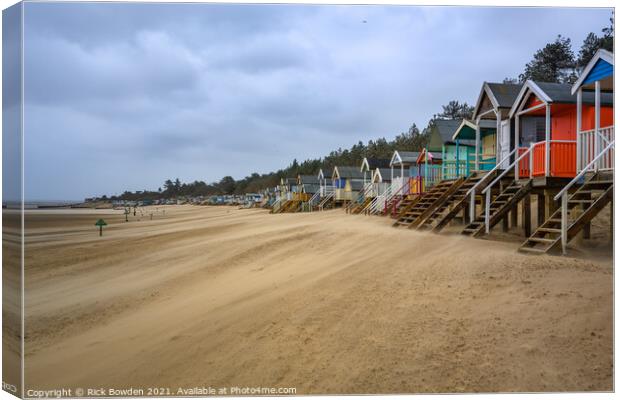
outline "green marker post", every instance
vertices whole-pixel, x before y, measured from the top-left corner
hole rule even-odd
[[[107,224],[103,219],[99,219],[94,225],[99,227],[100,235],[101,236],[102,236],[103,226],[106,226]]]

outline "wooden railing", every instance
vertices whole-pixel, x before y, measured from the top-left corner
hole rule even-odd
[[[395,201],[397,201],[397,198],[401,198],[401,199],[410,193],[409,179],[404,179],[395,183],[397,183],[396,185],[392,184],[393,189],[391,190],[391,194],[384,199],[384,203],[382,209],[378,211],[386,214],[389,210],[389,207],[395,205]],[[399,188],[398,183],[403,183]]]
[[[425,190],[433,186],[442,180],[442,165],[438,164],[431,164],[425,165],[424,182]]]
[[[333,189],[331,190],[327,189],[324,196],[323,196],[321,201],[318,206],[318,208],[321,212],[322,211],[329,201],[333,200],[334,198],[334,193],[335,193]]]
[[[421,176],[415,176],[417,177],[412,177],[409,179],[410,193],[413,194],[419,194],[424,192],[424,178]]]
[[[519,156],[501,173],[488,185],[485,188],[482,192],[483,195],[485,195],[484,219],[485,225],[485,231],[488,235],[490,228],[490,207],[491,201],[492,187],[499,182],[507,174],[510,169],[519,163],[525,158],[530,155],[531,150],[532,152],[532,147],[528,148],[525,148],[525,151],[521,152]],[[515,179],[519,178],[518,174]]]
[[[475,198],[476,194],[480,191],[487,180],[485,179],[480,179],[466,194],[466,196],[470,196],[470,222],[474,222],[475,218]],[[501,169],[502,164],[509,161],[517,149],[514,149],[508,154],[498,163],[489,171],[487,176],[491,176],[496,171]],[[508,171],[510,167],[507,167],[504,171]],[[525,147],[523,151],[527,150]],[[519,153],[521,156],[522,152]]]
[[[583,177],[587,172],[591,171],[595,172],[599,170],[598,166],[603,158],[607,157],[609,153],[613,151],[614,147],[614,140],[611,140],[609,144],[598,154],[591,160],[589,164],[584,167],[581,172],[570,181],[554,198],[555,202],[561,198],[561,242],[563,254],[566,254],[566,247],[568,243],[568,203],[569,189]]]
[[[295,192],[293,193],[292,194],[292,200],[303,201],[308,201],[310,197],[310,195],[306,193],[299,192]]]
[[[601,152],[596,149],[606,148],[605,147],[614,140],[614,126],[610,126],[599,129],[598,135],[597,136],[594,129],[586,131],[579,132],[577,144],[577,171],[581,171],[588,166],[595,157]],[[590,166],[590,168],[596,168],[603,170],[614,168],[614,148],[611,149],[598,159],[598,165]]]
[[[518,165],[519,176],[524,177],[538,177],[542,176],[561,177],[573,177],[576,173],[576,141],[566,140],[550,140],[549,161],[547,164],[547,152],[546,141],[542,141],[531,144],[529,148],[519,148],[519,154],[529,153],[526,157],[522,158]]]
[[[442,179],[456,179],[460,177],[468,176],[470,172],[474,170],[475,166],[475,160],[446,160],[441,163],[442,169]]]

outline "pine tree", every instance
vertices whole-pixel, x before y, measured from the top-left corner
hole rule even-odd
[[[526,64],[524,72],[519,75],[519,80],[523,82],[528,79],[545,82],[570,83],[575,79],[575,58],[571,46],[571,40],[560,35],[559,34],[555,41],[546,45],[544,48],[538,50],[534,55],[533,60]]]

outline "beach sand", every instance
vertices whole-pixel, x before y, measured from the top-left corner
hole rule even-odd
[[[613,281],[611,251],[585,258],[521,255],[516,250],[519,244],[509,240],[497,241],[474,239],[448,233],[438,235],[393,228],[389,218],[347,215],[341,210],[301,214],[270,215],[262,209],[241,210],[231,207],[168,206],[164,215],[161,208],[150,207],[127,224],[121,211],[101,210],[33,211],[26,214],[26,303],[25,384],[27,389],[75,388],[169,388],[173,395],[182,387],[255,387],[296,388],[297,394],[555,391],[611,391],[613,366],[612,317]],[[100,217],[109,222],[101,238],[93,223]]]

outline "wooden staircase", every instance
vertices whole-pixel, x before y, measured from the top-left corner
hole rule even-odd
[[[303,202],[300,200],[291,200],[282,208],[281,212],[288,213],[294,213],[299,211]]]
[[[271,214],[281,213],[283,209],[288,203],[291,200],[285,200],[281,199],[276,201],[275,201],[270,212]]]
[[[334,203],[334,191],[328,191],[325,195],[320,201],[317,208],[319,211],[323,211],[323,210],[332,208]]]
[[[613,176],[604,176],[597,173],[583,183],[568,199],[568,217],[567,242],[573,239],[584,227],[588,223],[613,199]],[[562,230],[561,227],[561,208],[553,213],[520,247],[518,251],[536,254],[541,254],[550,252],[556,250],[560,247]]]
[[[432,228],[434,223],[438,221],[441,217],[452,209],[454,202],[467,197],[467,192],[482,178],[476,178],[476,174],[472,174],[467,179],[461,178],[455,181],[454,187],[449,196],[445,197],[443,201],[439,203],[424,216],[416,225],[416,229],[421,230]]]
[[[388,201],[383,212],[383,215],[390,215],[394,217],[399,214],[398,213],[398,209],[399,209],[402,202],[406,197],[405,195],[400,194],[394,196]]]
[[[477,183],[483,181],[476,190],[477,194],[485,187],[485,185],[497,175],[495,172],[479,171],[471,174],[453,195],[448,198],[445,203],[426,219],[417,229],[432,229],[433,232],[438,233],[464,209],[469,205],[470,198],[467,194]]]
[[[417,194],[411,194],[402,199],[399,203],[395,211],[395,215],[391,216],[395,219],[399,219],[403,214],[411,209],[421,198],[424,195],[419,193]]]
[[[350,213],[353,214],[358,214],[362,212],[366,206],[368,206],[373,199],[372,197],[366,197],[361,203],[357,203],[354,207],[351,208]]]
[[[433,211],[440,203],[444,202],[446,198],[456,191],[463,182],[465,178],[460,178],[456,180],[448,180],[440,182],[423,195],[407,210],[402,212],[398,217],[393,226],[407,226],[409,229],[415,227]]]
[[[532,180],[528,179],[521,181],[514,181],[499,194],[491,203],[489,208],[490,212],[489,223],[489,229],[496,225],[519,201],[529,194],[532,188]],[[462,232],[462,234],[476,237],[485,233],[485,217],[484,212],[475,219],[473,223],[468,224]]]

